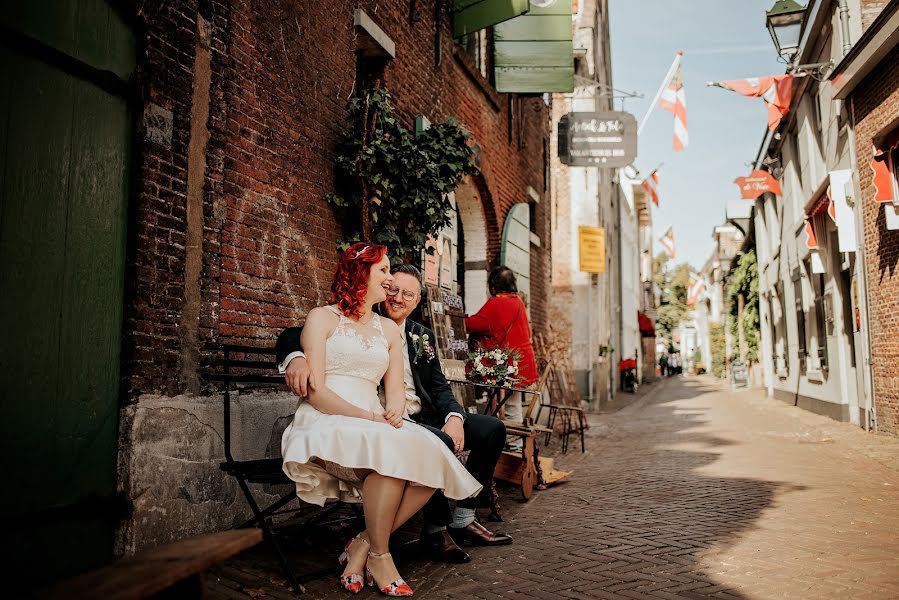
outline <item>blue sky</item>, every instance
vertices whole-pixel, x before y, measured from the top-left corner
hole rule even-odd
[[[677,262],[685,261],[700,269],[712,251],[712,229],[724,221],[726,199],[739,199],[739,191],[732,179],[747,174],[766,130],[766,112],[762,100],[749,98],[717,88],[705,86],[704,82],[783,73],[784,65],[779,62],[765,24],[765,13],[775,0],[609,0],[614,88],[641,93],[644,99],[627,99],[623,107],[641,121],[678,49],[684,51],[683,70],[690,141],[688,148],[677,154],[672,149],[673,115],[656,107],[638,141],[638,156],[635,162],[643,177],[660,163],[660,208],[653,208],[653,232],[657,239],[672,225],[678,253]],[[621,101],[616,99],[616,109],[621,110]],[[653,253],[661,251],[657,241]]]

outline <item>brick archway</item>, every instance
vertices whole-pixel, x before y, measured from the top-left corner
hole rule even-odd
[[[497,237],[495,216],[491,211],[485,210],[485,206],[493,206],[481,174],[470,177],[465,177],[455,190],[455,197],[461,241],[459,255],[462,287],[466,311],[471,314],[477,311],[486,301],[489,296],[487,288],[487,278],[491,264],[490,240]]]

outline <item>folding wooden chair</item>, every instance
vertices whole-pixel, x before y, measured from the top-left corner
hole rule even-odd
[[[561,451],[566,454],[569,444],[570,435],[577,433],[580,437],[581,451],[585,452],[585,430],[589,427],[584,408],[582,407],[581,396],[570,366],[561,364],[554,359],[542,335],[538,334],[534,339],[535,347],[545,364],[544,368],[548,370],[544,386],[550,398],[550,403],[541,404],[536,417],[538,422],[544,406],[549,412],[547,426],[549,431],[545,434],[544,445],[549,443],[552,433],[558,427],[562,442]]]

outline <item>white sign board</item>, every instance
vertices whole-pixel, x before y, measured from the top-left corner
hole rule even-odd
[[[830,171],[830,190],[831,198],[834,203],[835,220],[837,225],[839,252],[853,252],[857,250],[855,221],[853,210],[849,203],[854,195],[851,170]]]

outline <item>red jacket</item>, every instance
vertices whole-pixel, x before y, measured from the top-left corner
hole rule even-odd
[[[519,380],[515,386],[528,386],[537,381],[537,368],[531,340],[531,330],[528,322],[526,309],[522,300],[517,294],[500,294],[490,298],[478,312],[464,320],[468,334],[487,337],[482,343],[483,347],[492,348],[498,346],[503,346],[519,352]]]

